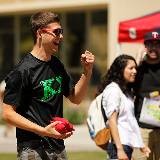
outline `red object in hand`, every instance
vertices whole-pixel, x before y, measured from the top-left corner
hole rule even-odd
[[[57,131],[62,134],[67,133],[68,132],[64,124],[63,123],[61,124],[57,124],[55,127],[56,131]]]
[[[65,133],[74,131],[73,125],[70,123],[69,122],[67,119],[59,117],[55,117],[51,120],[51,124],[52,123],[56,121],[58,121],[63,122],[58,124],[55,126],[55,128],[59,133],[64,134]]]

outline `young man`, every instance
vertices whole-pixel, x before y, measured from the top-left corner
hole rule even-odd
[[[137,72],[137,76],[135,85],[136,90],[135,109],[135,114],[140,125],[144,141],[149,147],[151,149],[151,153],[148,159],[151,160],[160,160],[160,137],[159,139],[160,133],[160,128],[143,123],[139,122],[140,115],[141,113],[142,105],[144,97],[149,97],[153,95],[154,91],[159,91],[155,93],[159,93],[159,94],[155,95],[156,97],[160,96],[160,31],[153,31],[152,32],[148,32],[145,36],[144,40],[144,44],[146,49],[146,54],[139,66]],[[147,158],[143,155],[139,153],[137,150],[134,154],[134,159],[137,160],[146,160]]]
[[[94,55],[88,51],[81,55],[81,61],[84,71],[76,85],[74,86],[62,63],[54,55],[58,50],[59,45],[63,38],[63,30],[60,24],[59,16],[51,12],[44,12],[35,13],[30,20],[32,32],[33,32],[34,44],[32,51],[25,56],[21,61],[8,75],[5,80],[6,82],[6,86],[3,104],[3,118],[8,122],[16,126],[17,128],[16,132],[17,142],[18,159],[23,160],[42,160],[40,159],[46,160],[50,159],[59,160],[66,160],[67,158],[63,139],[70,137],[72,132],[61,134],[55,130],[55,126],[58,122],[50,123],[53,117],[63,117],[63,95],[69,99],[72,103],[78,104],[81,102],[85,95],[88,83],[91,77],[94,60]]]

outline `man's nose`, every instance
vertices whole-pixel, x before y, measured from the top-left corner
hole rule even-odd
[[[63,37],[63,34],[60,34],[60,38],[62,41]]]

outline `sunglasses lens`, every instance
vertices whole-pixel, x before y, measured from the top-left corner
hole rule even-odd
[[[53,32],[56,36],[60,36],[58,35],[63,34],[63,29],[57,28],[59,29],[55,29]]]

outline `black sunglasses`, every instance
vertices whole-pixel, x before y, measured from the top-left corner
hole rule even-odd
[[[47,28],[43,28],[45,29],[41,29],[46,32],[51,31],[50,33],[52,33],[56,35],[56,36],[60,36],[60,34],[63,34],[63,29],[61,28],[54,29],[53,31]]]
[[[58,28],[52,31],[56,36],[60,36],[58,35],[63,34],[63,29],[62,28]]]

